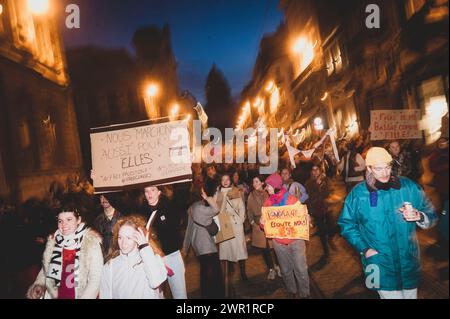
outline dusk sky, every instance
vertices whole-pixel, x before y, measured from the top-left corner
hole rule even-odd
[[[63,37],[67,48],[88,45],[107,47],[125,47],[132,53],[131,39],[136,29],[148,25],[163,26],[166,22],[170,25],[173,49],[178,63],[178,73],[181,89],[189,89],[200,101],[204,102],[204,87],[207,75],[214,62],[223,71],[231,87],[233,96],[237,96],[251,78],[251,73],[257,54],[260,40],[264,34],[274,32],[283,19],[283,14],[278,8],[279,0],[159,0],[122,0],[118,1],[104,0],[65,0],[66,2],[79,4],[81,11],[81,28],[71,30],[63,28]]]

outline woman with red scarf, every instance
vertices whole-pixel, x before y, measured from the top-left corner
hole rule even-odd
[[[306,246],[304,240],[296,239],[290,239],[274,238],[272,242],[281,270],[283,280],[287,290],[291,295],[291,297],[307,298],[310,296],[309,279],[306,257]],[[264,203],[263,207],[283,206],[296,204],[298,199],[287,192],[282,186],[282,179],[278,172],[269,176],[266,180],[266,189],[269,194],[269,198]],[[261,219],[261,225],[264,226],[264,214]]]

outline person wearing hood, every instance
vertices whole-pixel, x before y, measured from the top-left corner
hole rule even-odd
[[[383,148],[373,147],[368,151],[366,159],[367,168],[366,181],[355,186],[346,199],[338,223],[341,229],[341,234],[355,249],[360,255],[366,279],[366,287],[372,290],[376,290],[382,299],[416,299],[418,286],[420,281],[420,254],[416,231],[417,226],[424,229],[432,227],[436,223],[437,216],[434,208],[421,187],[408,178],[395,176],[391,173],[393,157]]]
[[[308,270],[306,255],[306,244],[304,240],[298,239],[291,239],[273,238],[272,242],[281,270],[282,277],[286,288],[292,297],[306,298],[310,298],[310,290]],[[266,180],[266,190],[270,196],[265,201],[263,205],[265,207],[283,206],[296,204],[299,200],[294,196],[290,195],[288,191],[283,186],[283,182],[281,176],[277,173],[269,176]],[[264,215],[262,215],[260,222],[262,227],[264,227]]]

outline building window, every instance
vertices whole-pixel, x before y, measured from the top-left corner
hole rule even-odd
[[[405,4],[406,16],[408,20],[416,13],[422,9],[426,2],[426,0],[405,0]]]
[[[343,57],[341,49],[338,42],[333,42],[335,43],[331,44],[329,49],[327,53],[325,53],[326,65],[327,70],[329,76],[333,74],[334,73],[338,74],[343,68]]]
[[[5,16],[4,11],[4,6],[2,1],[0,1],[0,36],[4,33],[5,29],[4,31],[4,24],[3,19],[4,19],[3,17]]]
[[[440,137],[441,131],[442,118],[448,113],[448,86],[444,85],[444,80],[442,76],[437,76],[420,83],[418,91],[423,116],[422,118],[421,127],[425,132],[426,143],[430,144],[436,141]]]

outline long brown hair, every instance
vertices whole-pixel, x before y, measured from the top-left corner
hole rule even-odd
[[[136,230],[140,229],[143,230],[145,236],[147,234],[146,223],[143,217],[136,215],[130,215],[132,216],[127,216],[120,218],[113,228],[113,233],[112,242],[107,256],[105,259],[105,264],[111,260],[120,255],[120,249],[118,241],[119,232],[122,226],[126,225],[132,227]],[[154,241],[150,239],[149,243],[155,254],[160,255],[162,258],[164,255],[161,250],[158,246]]]

